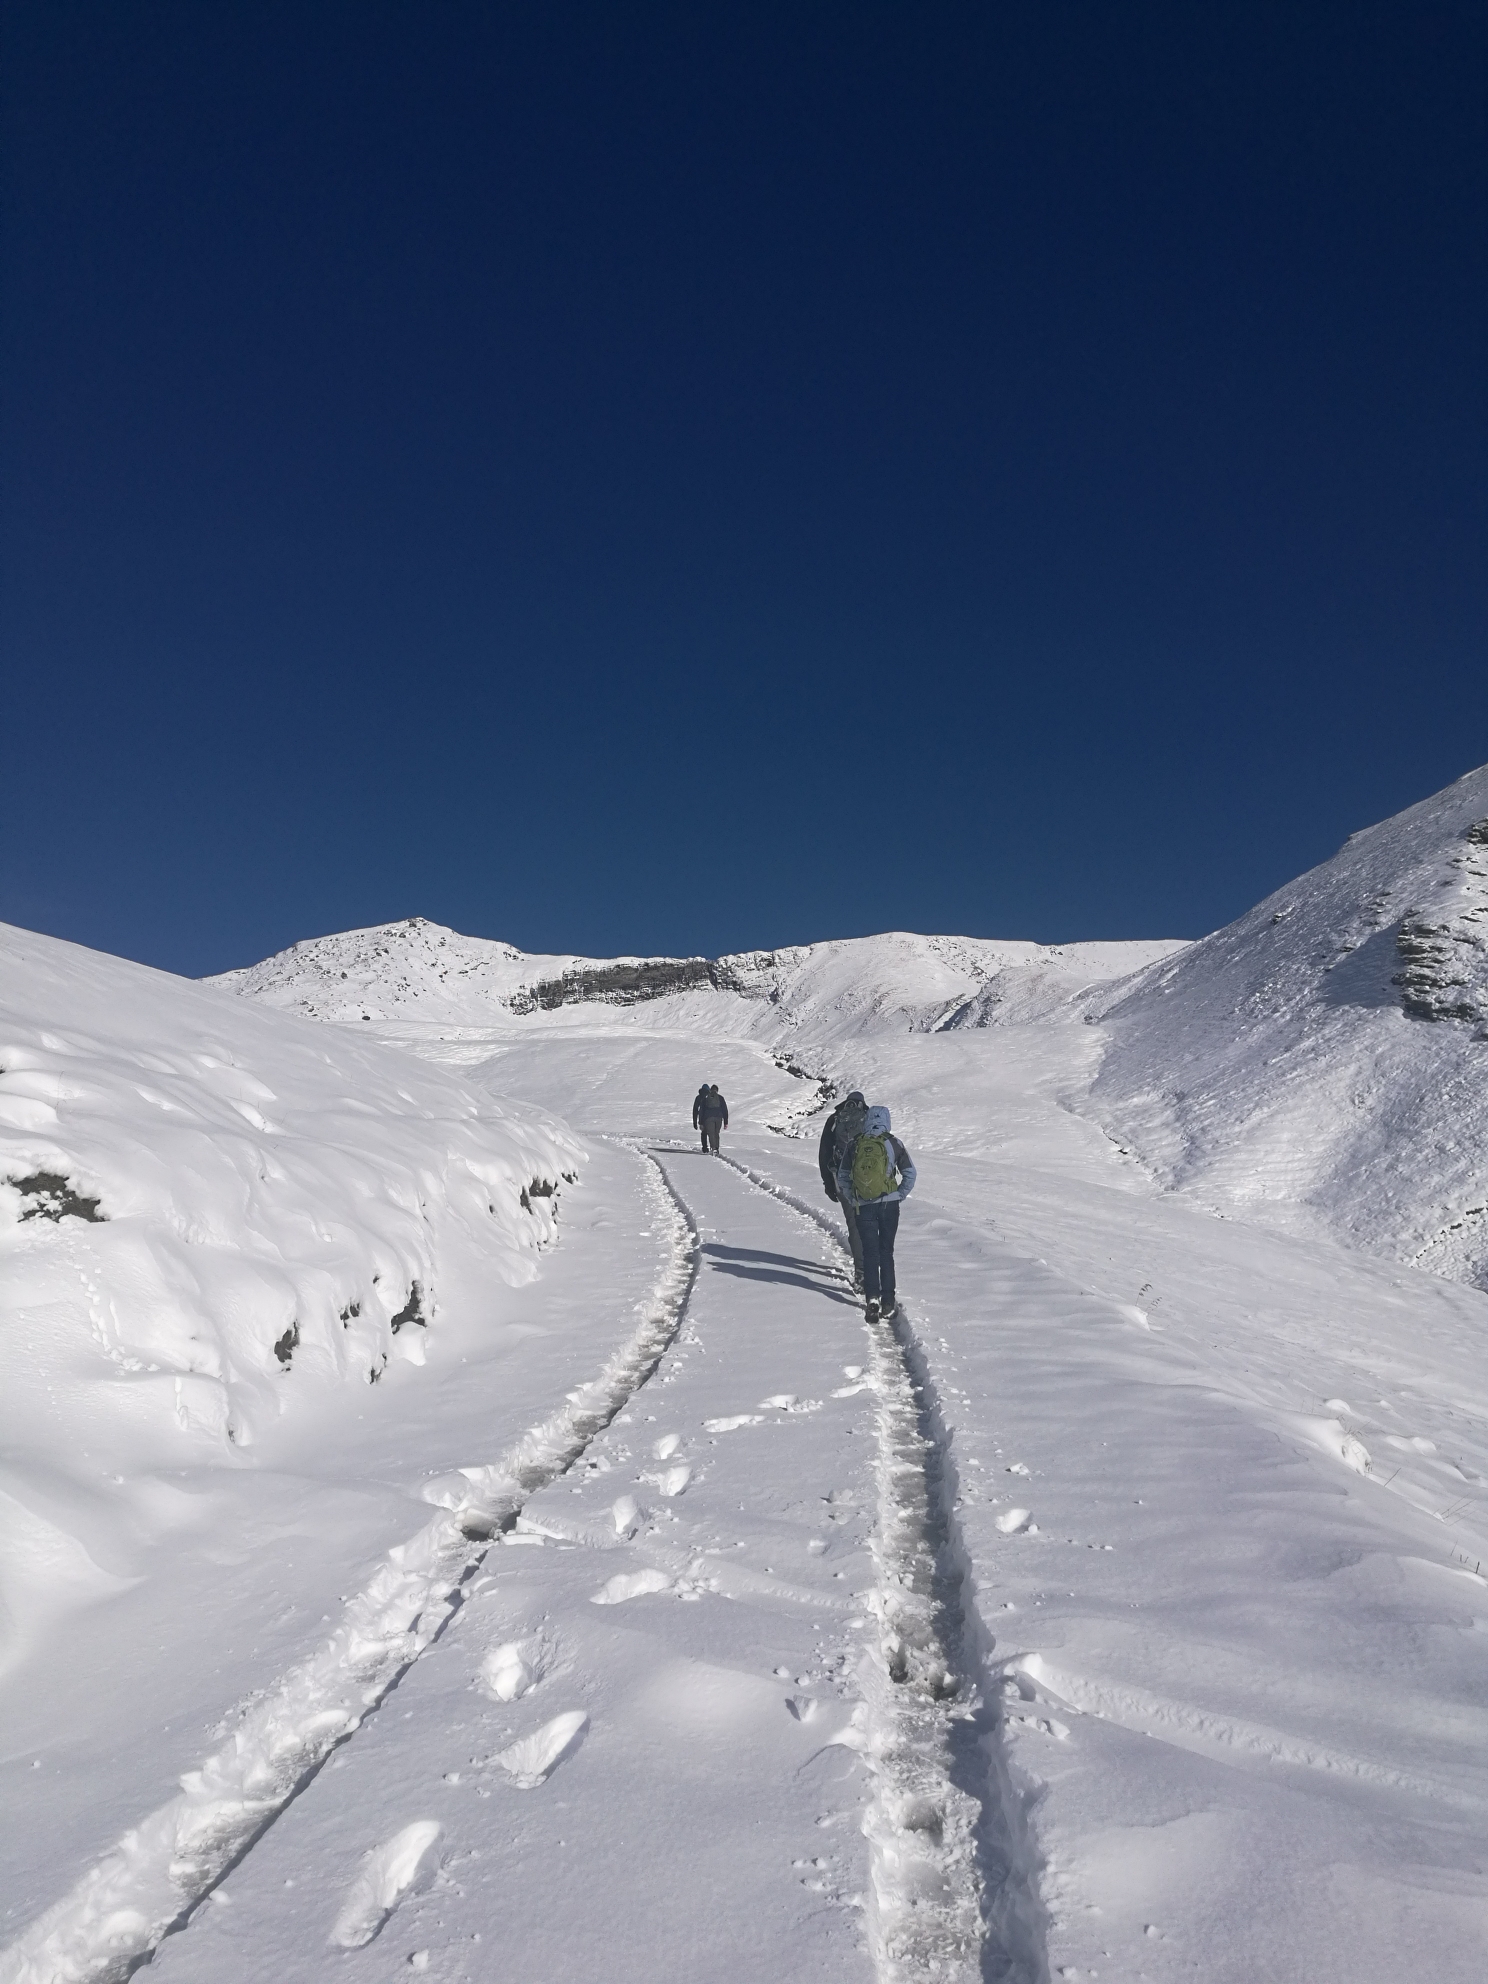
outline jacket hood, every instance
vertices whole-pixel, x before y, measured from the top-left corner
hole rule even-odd
[[[886,1107],[875,1106],[868,1109],[864,1123],[864,1134],[872,1136],[881,1136],[887,1134],[891,1128],[890,1112]]]

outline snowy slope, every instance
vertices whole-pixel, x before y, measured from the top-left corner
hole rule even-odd
[[[579,1169],[580,1146],[555,1122],[472,1091],[446,1072],[136,965],[8,928],[0,930],[0,1256],[0,1360],[6,1460],[0,1479],[9,1537],[0,1664],[18,1659],[32,1641],[31,1614],[55,1611],[67,1579],[54,1574],[64,1559],[82,1589],[95,1582],[88,1537],[123,1520],[103,1482],[144,1460],[232,1466],[289,1412],[304,1418],[344,1393],[358,1397],[393,1365],[421,1364],[440,1323],[445,1282],[472,1274],[509,1287],[530,1281],[554,1232],[551,1187]]]
[[[1391,819],[1355,834],[1335,857],[1278,891],[1238,921],[1147,971],[1112,1003],[1097,996],[1090,1009],[1112,1039],[1091,1102],[1111,1131],[1136,1150],[1163,1183],[1299,1231],[1333,1229],[1359,1245],[1488,1287],[1488,771],[1486,766]]]
[[[0,1201],[11,1299],[72,1305],[81,1341],[138,1392],[167,1399],[172,1417],[244,1446],[261,1415],[276,1415],[286,1373],[314,1384],[417,1353],[437,1315],[441,1252],[471,1248],[502,1281],[527,1281],[553,1228],[548,1198],[526,1189],[575,1171],[580,1149],[558,1125],[466,1089],[455,1079],[368,1043],[287,1021],[192,983],[8,928],[1,933],[5,992],[0,1014]],[[85,1238],[108,1299],[101,1309],[80,1299],[75,1247]],[[58,1218],[68,1190],[89,1206],[86,1218]]]

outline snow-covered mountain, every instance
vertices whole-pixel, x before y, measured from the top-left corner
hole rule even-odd
[[[886,1029],[922,1032],[1055,1007],[1091,985],[1123,977],[1182,948],[1177,941],[1040,945],[1036,943],[894,933],[718,958],[593,958],[526,954],[500,942],[467,937],[420,918],[308,940],[255,965],[205,981],[291,1011],[334,1022],[414,1022],[424,1026],[510,1032],[563,1024],[566,1016],[591,1025],[597,1008],[645,1007],[643,1025],[744,1038],[781,1038],[798,1027],[835,1034]]]
[[[1279,890],[1236,922],[1147,970],[1113,1000],[1096,997],[1090,1009],[1112,1038],[1090,1101],[1103,1122],[1144,1158],[1163,1183],[1301,1230],[1324,1223],[1360,1244],[1454,1278],[1488,1284],[1488,772],[1486,766],[1394,817],[1353,835],[1335,857]]]

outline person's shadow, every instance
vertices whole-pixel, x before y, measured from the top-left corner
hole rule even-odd
[[[700,1248],[714,1271],[747,1280],[770,1282],[798,1287],[822,1295],[832,1301],[856,1306],[854,1297],[846,1291],[836,1270],[823,1262],[708,1241]]]

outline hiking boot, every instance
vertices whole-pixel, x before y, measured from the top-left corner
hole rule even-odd
[[[879,1310],[879,1321],[891,1321],[897,1313],[897,1304],[892,1298],[882,1304]]]
[[[871,1323],[879,1320],[879,1305],[877,1300],[873,1298],[867,1298],[865,1305],[865,1319]]]

